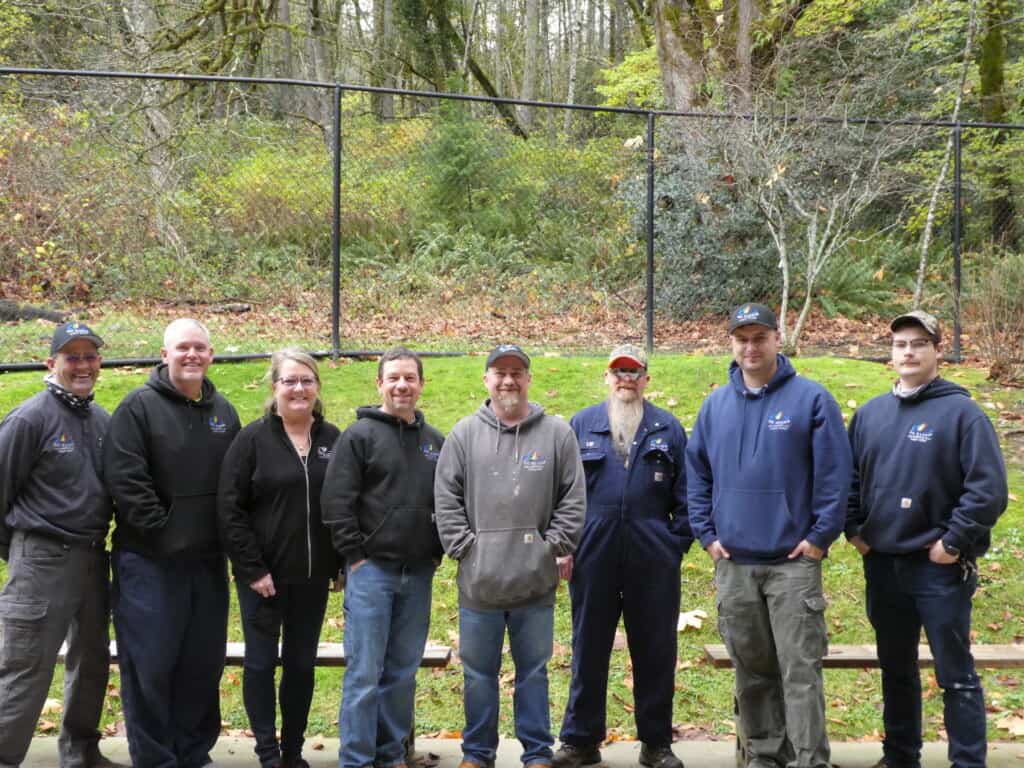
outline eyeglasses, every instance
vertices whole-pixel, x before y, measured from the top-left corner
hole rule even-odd
[[[294,388],[297,385],[301,385],[302,388],[306,389],[315,387],[318,383],[316,379],[311,377],[304,377],[302,378],[288,378],[278,379],[277,382],[284,387],[290,389]]]
[[[915,351],[923,350],[933,343],[932,340],[924,338],[918,338],[907,341],[905,340],[892,340],[892,349],[902,351],[907,349],[908,347]]]
[[[83,361],[90,365],[97,363],[100,359],[100,355],[93,353],[89,353],[84,355],[74,354],[64,354],[64,357],[67,363],[71,365],[76,365]]]
[[[634,381],[638,380],[646,374],[646,370],[642,368],[611,368],[610,371],[613,375],[622,380],[629,381]]]

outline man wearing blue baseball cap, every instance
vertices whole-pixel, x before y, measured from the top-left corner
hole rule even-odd
[[[18,766],[24,760],[50,687],[60,646],[67,639],[63,711],[58,748],[60,768],[91,768],[114,765],[99,752],[99,725],[109,672],[109,563],[105,543],[113,506],[100,476],[100,449],[111,417],[93,401],[93,391],[100,372],[102,339],[82,322],[58,325],[52,337],[44,390],[17,406],[0,425],[0,557],[8,562],[8,578],[0,599],[0,768]]]
[[[827,768],[830,764],[821,663],[827,649],[821,562],[843,527],[851,469],[850,451],[838,403],[823,386],[797,375],[787,356],[780,354],[781,339],[774,313],[767,306],[751,303],[734,308],[727,322],[733,354],[728,385],[714,389],[701,407],[687,447],[687,499],[692,532],[714,561],[719,630],[735,669],[735,688],[741,756],[753,768]]]

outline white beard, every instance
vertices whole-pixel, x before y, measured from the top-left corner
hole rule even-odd
[[[621,459],[628,467],[628,461],[633,440],[643,416],[643,399],[639,398],[626,402],[612,395],[608,400],[608,414],[614,448]]]

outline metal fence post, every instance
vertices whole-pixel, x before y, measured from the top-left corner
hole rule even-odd
[[[647,157],[646,182],[646,350],[649,355],[653,352],[654,342],[654,268],[654,198],[655,146],[654,142],[655,132],[655,116],[654,112],[647,112],[647,123],[646,149]]]
[[[962,226],[961,213],[962,202],[961,127],[958,123],[953,130],[954,158],[953,227],[954,295],[954,334],[952,355],[956,363],[962,362],[961,343],[961,290],[962,286],[961,241],[961,230]]]
[[[333,183],[332,240],[332,318],[331,343],[332,359],[337,360],[340,349],[341,283],[340,274],[341,269],[340,248],[341,192],[341,113],[342,87],[336,83],[333,89],[333,123],[332,127],[333,137]]]

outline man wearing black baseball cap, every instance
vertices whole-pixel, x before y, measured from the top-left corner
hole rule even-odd
[[[98,473],[101,445],[111,417],[93,401],[93,390],[100,371],[102,339],[82,322],[58,325],[52,337],[45,389],[16,407],[0,425],[0,556],[8,562],[8,579],[0,598],[0,622],[4,642],[0,646],[0,767],[17,766],[24,760],[48,693],[61,643],[67,638],[62,725],[58,744],[60,768],[90,768],[114,765],[99,752],[99,724],[109,671],[109,563],[105,543],[113,507]]]
[[[775,314],[762,304],[744,304],[731,311],[728,322],[733,354],[728,386],[717,387],[702,404],[687,447],[687,501],[692,532],[714,561],[719,606],[718,627],[734,666],[740,748],[748,767],[828,768],[831,759],[826,729],[821,660],[827,647],[821,560],[843,527],[851,467],[850,450],[838,404],[823,386],[798,375],[781,349]]]
[[[978,583],[977,559],[989,549],[992,527],[1008,505],[1007,476],[998,438],[990,420],[963,387],[939,376],[942,348],[940,324],[933,315],[917,309],[892,320],[892,363],[898,377],[891,391],[871,399],[851,418],[849,433],[854,461],[854,478],[845,527],[846,536],[863,557],[867,615],[875,631],[882,678],[884,738],[880,767],[919,768],[922,742],[921,684],[918,669],[918,646],[922,627],[933,652],[937,683],[943,691],[945,728],[948,735],[948,760],[956,768],[983,768],[987,754],[985,701],[970,647],[972,598]]]

